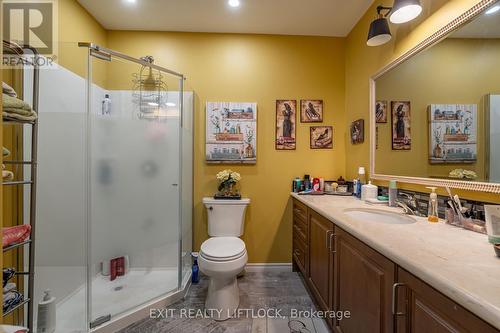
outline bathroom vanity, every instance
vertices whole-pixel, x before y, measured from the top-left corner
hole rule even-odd
[[[345,333],[354,332],[500,332],[500,259],[496,258],[486,236],[440,223],[430,224],[423,218],[403,216],[400,209],[385,207],[374,207],[352,197],[302,196],[293,193],[293,259],[294,269],[300,272],[320,308],[329,311],[350,311],[350,319],[337,320],[331,319],[327,320],[333,331]],[[376,218],[378,213],[388,215],[381,219]]]

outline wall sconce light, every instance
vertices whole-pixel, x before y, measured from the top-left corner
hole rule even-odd
[[[387,19],[388,15],[391,23],[398,24],[409,22],[419,16],[422,11],[422,7],[419,0],[395,0],[393,7],[377,6],[377,18],[370,25],[367,43],[368,46],[377,46],[382,45],[390,41],[392,37]]]

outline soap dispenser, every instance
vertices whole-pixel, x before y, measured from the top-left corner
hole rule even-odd
[[[428,221],[434,223],[439,222],[438,211],[438,197],[436,192],[436,187],[426,187],[432,191],[430,195],[430,197],[428,207]]]

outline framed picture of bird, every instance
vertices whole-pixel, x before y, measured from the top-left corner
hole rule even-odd
[[[301,123],[312,123],[323,122],[323,100],[301,100],[301,113],[300,111],[301,117]]]
[[[310,149],[333,149],[333,126],[310,126]]]

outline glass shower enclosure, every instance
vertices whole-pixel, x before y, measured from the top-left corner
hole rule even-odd
[[[39,207],[35,277],[35,301],[39,302],[45,289],[51,289],[57,300],[57,332],[85,332],[103,327],[109,323],[182,292],[190,281],[192,240],[193,138],[193,93],[185,90],[185,76],[157,65],[152,57],[136,58],[89,43],[79,43],[77,53],[85,64],[87,75],[83,78],[63,67],[42,73],[41,83],[59,90],[57,95],[42,90],[39,117],[39,184],[38,189]]]

